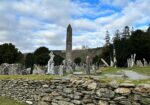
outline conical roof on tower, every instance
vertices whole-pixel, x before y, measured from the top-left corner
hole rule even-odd
[[[72,30],[72,28],[70,24],[69,24],[67,28],[67,31]]]

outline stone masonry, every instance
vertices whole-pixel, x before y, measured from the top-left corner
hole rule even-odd
[[[128,83],[123,83],[119,85],[113,83],[109,84],[105,83],[105,82],[93,79],[88,78],[78,77],[73,76],[71,77],[62,79],[42,80],[0,80],[0,95],[3,96],[9,96],[15,99],[16,100],[25,102],[29,104],[30,105],[150,105],[150,85],[148,84],[143,84],[136,86],[134,84]]]

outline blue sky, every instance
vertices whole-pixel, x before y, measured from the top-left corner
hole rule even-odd
[[[33,52],[37,48],[41,46],[47,47],[51,50],[65,50],[66,28],[68,24],[71,24],[73,31],[73,48],[78,49],[85,45],[91,48],[99,47],[104,45],[104,41],[105,33],[108,29],[111,34],[111,38],[118,28],[121,32],[126,25],[127,25],[135,29],[139,28],[145,30],[148,26],[150,22],[150,7],[149,9],[150,0],[0,0],[0,44],[5,43],[11,43],[15,44],[17,48],[23,52]]]

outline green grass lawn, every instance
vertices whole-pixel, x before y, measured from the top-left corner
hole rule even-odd
[[[120,68],[106,67],[101,69],[97,72],[102,71],[101,74],[113,74],[118,72],[116,71],[123,70],[131,70],[139,73],[142,74],[150,76],[150,66],[146,66],[148,67],[140,67],[126,68]]]
[[[130,80],[126,78],[114,78],[116,79],[107,77],[106,78],[105,74],[116,74],[118,71],[123,70],[131,70],[144,75],[150,76],[150,66],[146,66],[148,67],[140,67],[126,68],[120,68],[106,67],[102,68],[96,72],[98,72],[98,76],[99,74],[102,78],[99,79],[102,80],[108,83],[114,80],[118,83],[122,83],[128,81],[129,81],[134,84],[142,84],[143,83],[150,84],[150,79],[138,80]]]
[[[62,76],[54,75],[0,75],[0,80],[5,79],[21,79],[34,80],[50,80],[56,78],[62,78]]]
[[[111,83],[109,82],[115,81],[119,84],[124,83],[132,83],[136,85],[141,84],[150,84],[150,80],[149,79],[137,80],[133,80],[121,78],[117,78],[113,79],[115,78],[102,77],[101,79],[100,77],[100,81],[107,83]]]
[[[149,75],[150,77],[150,66],[146,66],[148,67],[134,67],[129,70],[132,70],[142,74]]]
[[[18,102],[14,100],[7,97],[0,97],[0,105],[26,105],[28,104]]]

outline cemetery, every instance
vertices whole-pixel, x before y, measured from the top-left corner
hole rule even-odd
[[[150,20],[149,16],[150,12],[149,6],[150,2],[149,0],[123,0],[125,1],[118,0],[31,0],[0,0],[0,105],[150,105],[150,25],[147,24]]]
[[[102,58],[99,58],[103,64],[99,66],[95,64],[91,64],[91,59],[89,55],[85,58],[85,63],[79,65],[72,61],[72,29],[70,23],[67,28],[66,51],[66,58],[60,64],[56,66],[54,61],[55,55],[52,51],[48,54],[49,58],[46,66],[42,66],[35,64],[33,66],[33,71],[31,72],[32,68],[26,68],[21,64],[14,64],[2,63],[0,66],[0,94],[1,98],[5,97],[9,97],[18,102],[24,102],[21,104],[38,105],[146,105],[150,104],[150,98],[149,100],[150,90],[150,67],[148,62],[143,57],[143,64],[141,60],[136,60],[136,54],[131,55],[131,57],[127,59],[127,67],[125,68],[117,67],[116,62],[117,62],[115,49],[113,49],[113,60],[111,60],[110,64]]]

